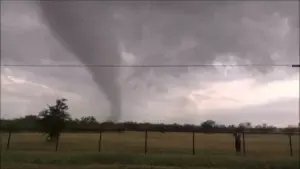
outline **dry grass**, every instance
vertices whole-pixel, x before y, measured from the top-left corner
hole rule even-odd
[[[222,169],[220,168],[202,167],[201,168],[197,167],[177,167],[159,166],[151,166],[143,165],[145,166],[137,165],[102,165],[96,164],[92,165],[80,166],[68,165],[70,166],[52,165],[46,165],[28,164],[24,164],[22,165],[11,165],[5,168],[6,169],[48,169]]]
[[[133,168],[152,168],[157,168],[166,169],[185,168],[190,167],[219,169],[223,168],[250,169],[256,168],[291,169],[299,168],[299,136],[293,136],[293,147],[294,157],[289,157],[289,141],[287,135],[246,135],[246,143],[247,157],[236,156],[234,149],[234,139],[232,135],[228,134],[196,134],[196,139],[195,143],[196,149],[196,155],[192,155],[192,133],[170,133],[148,132],[148,154],[144,155],[144,132],[126,132],[124,133],[102,133],[102,152],[98,153],[98,146],[99,134],[93,133],[64,133],[61,137],[59,145],[59,152],[55,152],[55,143],[49,143],[45,142],[45,136],[39,133],[13,133],[11,139],[11,145],[9,151],[3,151],[3,168],[12,169],[23,168],[27,169],[44,168],[46,169],[63,168],[67,169],[72,168],[87,168],[91,169],[96,168],[110,169]],[[5,148],[7,140],[7,134],[2,134],[2,148]]]
[[[192,133],[169,133],[149,132],[148,135],[148,153],[181,154],[192,154]],[[246,135],[246,147],[247,155],[285,156],[289,155],[289,146],[288,137],[285,135]],[[102,151],[109,152],[144,153],[144,132],[126,132],[124,133],[102,133]],[[195,141],[196,153],[228,154],[229,155],[234,154],[234,139],[232,135],[228,134],[196,134]],[[82,151],[93,152],[98,151],[98,146],[99,134],[95,133],[63,133],[59,143],[59,152],[65,152]],[[55,151],[55,144],[45,142],[45,137],[40,133],[13,133],[11,139],[10,150],[25,151]],[[295,155],[299,154],[299,136],[295,135],[292,139],[293,143],[293,152]],[[6,146],[7,138],[7,134],[2,135],[2,146]]]

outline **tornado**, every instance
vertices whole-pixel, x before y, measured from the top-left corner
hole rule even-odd
[[[109,65],[117,65],[121,63],[121,59],[117,40],[113,29],[114,25],[113,16],[111,11],[104,2],[100,3],[96,2],[72,1],[39,1],[42,17],[48,27],[53,35],[63,46],[69,50],[85,65],[106,65],[104,66],[86,66],[92,76],[94,81],[98,86],[99,90],[102,90],[110,103],[110,115],[107,120],[115,122],[119,121],[121,117],[121,105],[120,86],[117,81],[118,72],[119,72],[117,67],[112,67]]]

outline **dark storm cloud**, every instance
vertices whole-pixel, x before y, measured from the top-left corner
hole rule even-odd
[[[284,8],[288,7],[289,11],[296,11],[295,3],[285,4],[278,4],[275,2],[266,3],[208,2],[177,3],[179,2],[146,3],[127,3],[122,4],[103,2],[81,2],[77,3],[69,2],[42,2],[41,7],[46,20],[50,23],[50,28],[64,44],[68,48],[85,64],[97,63],[98,64],[120,64],[120,58],[119,45],[116,34],[124,41],[125,45],[129,43],[129,48],[137,48],[142,50],[140,56],[137,51],[138,59],[142,64],[160,64],[164,63],[183,64],[211,64],[219,55],[234,55],[242,62],[249,61],[253,63],[266,64],[273,64],[274,62],[271,56],[274,52],[273,48],[277,45],[272,42],[278,32],[272,32],[272,28],[278,26],[283,17],[289,17]],[[89,69],[93,74],[94,80],[101,86],[107,97],[116,109],[112,111],[113,120],[119,119],[121,109],[120,106],[120,94],[119,87],[116,83],[117,75],[115,70],[111,68],[95,69],[91,68]],[[183,70],[169,68],[168,72],[180,74]],[[270,69],[265,67],[259,67],[258,70],[264,72]],[[170,51],[177,50],[179,48],[184,48],[171,56]],[[139,75],[145,71],[135,71],[134,75]],[[293,24],[287,23],[288,29]],[[120,24],[117,25],[118,21],[118,11]],[[193,46],[186,46],[193,42]],[[119,29],[115,26],[120,26]]]
[[[273,60],[271,57],[272,52],[284,50],[281,57],[276,60],[281,63],[292,63],[299,62],[298,45],[298,22],[299,18],[298,1],[265,1],[261,2],[255,1],[247,1],[243,2],[235,1],[198,1],[181,2],[177,1],[169,2],[135,2],[102,2],[89,1],[85,2],[75,3],[70,2],[66,5],[71,5],[76,11],[74,15],[71,8],[65,11],[82,23],[77,25],[78,29],[86,28],[92,31],[88,34],[82,35],[76,35],[76,39],[84,38],[89,39],[96,39],[96,36],[100,36],[99,24],[105,23],[105,29],[110,30],[118,37],[118,41],[121,41],[128,51],[133,53],[137,58],[138,63],[143,64],[210,64],[221,55],[235,55],[241,63],[248,61],[258,64],[268,63],[272,64]],[[172,68],[162,69],[154,68],[156,73],[164,73],[176,75],[187,72],[187,68]],[[284,24],[284,18],[288,19],[289,32],[285,37],[281,38],[276,31],[281,24]],[[148,72],[150,68],[144,68],[142,69],[137,69],[133,75],[140,77],[141,73]],[[254,69],[261,71],[272,70],[265,67],[255,67]],[[59,62],[59,58],[52,54],[51,57]],[[60,7],[56,9],[59,13],[59,8],[64,8],[62,3],[58,3]],[[96,64],[102,64],[99,59]],[[93,49],[93,45],[86,45]],[[189,45],[193,47],[186,47]]]
[[[1,61],[7,63],[12,60],[20,64],[39,64],[46,60],[53,64],[62,64],[67,63],[80,64],[84,63],[101,64],[119,64],[120,50],[117,46],[121,43],[127,52],[132,53],[136,58],[136,64],[210,64],[217,60],[221,63],[225,63],[228,55],[235,55],[235,61],[241,63],[248,61],[259,64],[274,62],[269,53],[278,52],[280,56],[274,63],[293,63],[299,61],[298,48],[298,2],[294,1],[282,2],[259,2],[255,1],[240,2],[236,1],[226,2],[182,1],[164,2],[160,1],[152,2],[128,2],[115,1],[111,3],[94,1],[80,1],[79,3],[69,2],[70,6],[59,5],[52,11],[59,19],[53,21],[60,21],[70,18],[75,20],[59,23],[59,27],[69,27],[65,33],[62,28],[60,35],[69,37],[73,47],[69,47],[66,43],[56,43],[63,38],[50,35],[48,24],[29,28],[25,28],[26,23],[10,19],[11,24],[18,25],[23,28],[10,27],[6,30],[1,23],[2,44]],[[195,89],[201,84],[206,84],[218,81],[229,81],[235,79],[248,77],[257,77],[252,68],[241,69],[237,68],[229,70],[229,76],[225,77],[223,73],[225,69],[210,67],[201,68],[134,68],[121,82],[125,97],[143,101],[148,99],[156,93],[160,95],[168,93],[170,88],[180,86]],[[70,87],[74,91],[79,89],[83,93],[90,88],[94,88],[90,77],[84,68],[17,68],[29,72],[34,72],[36,80],[67,91]],[[118,101],[118,90],[110,90],[115,87],[109,83],[117,79],[117,72],[95,67],[92,71],[96,83],[108,82],[102,91],[111,92]],[[11,10],[11,13],[29,14],[33,17],[33,9],[24,10],[20,8]],[[286,30],[285,24],[291,29],[285,36],[281,36],[280,27]],[[270,71],[270,68],[255,67],[257,72],[263,72]],[[109,52],[114,53],[116,61],[111,58],[103,57]],[[81,56],[78,60],[64,48],[68,48],[72,52]],[[101,40],[100,35],[105,35],[105,43]],[[276,74],[267,80],[281,77]],[[133,116],[129,110],[125,118]],[[284,23],[284,17],[288,18],[287,24]],[[115,74],[113,78],[106,74]],[[95,103],[94,106],[103,106]],[[42,75],[46,78],[38,78]],[[260,79],[266,79],[263,75]],[[124,73],[125,68],[120,71]]]
[[[138,2],[134,1],[130,2],[103,2],[88,1],[77,3],[70,2],[64,5],[60,2],[58,4],[57,12],[69,5],[71,5],[69,9],[63,12],[70,14],[74,18],[81,23],[73,27],[79,29],[86,28],[95,32],[83,35],[76,35],[76,39],[84,38],[89,39],[96,39],[96,36],[100,36],[100,29],[104,25],[105,29],[109,30],[118,36],[118,41],[122,41],[128,50],[136,55],[138,61],[144,64],[166,64],[170,62],[174,64],[207,63],[209,64],[214,61],[217,55],[235,54],[241,58],[240,62],[246,59],[256,63],[271,63],[270,51],[283,48],[289,52],[280,60],[286,63],[290,63],[299,61],[298,54],[298,23],[299,18],[298,1],[246,1],[242,2],[236,1],[196,1],[182,2],[176,1],[170,2]],[[278,32],[272,30],[279,28],[281,23],[284,24],[284,18],[288,19],[288,24],[290,31],[286,36],[280,39]],[[185,46],[191,43],[194,43],[193,47],[183,47],[179,51],[180,45]],[[75,15],[71,10],[76,10]],[[52,55],[55,60],[59,59]],[[91,49],[93,45],[89,45]]]
[[[144,64],[159,64],[171,62],[176,64],[209,64],[213,61],[220,55],[232,54],[240,58],[240,62],[247,61],[258,64],[272,64],[273,61],[270,55],[283,44],[277,44],[278,41],[284,41],[283,39],[278,39],[277,34],[272,32],[272,29],[276,28],[283,17],[288,17],[291,22],[291,32],[287,35],[288,41],[285,42],[290,50],[284,57],[289,63],[299,61],[297,51],[297,33],[296,26],[298,7],[297,2],[288,2],[284,3],[278,2],[232,2],[221,3],[215,2],[209,2],[177,3],[170,5],[174,2],[169,2],[169,4],[161,7],[159,5],[146,9],[138,15],[132,13],[131,20],[138,20],[141,22],[140,27],[142,33],[139,44],[136,48],[144,50],[145,51],[140,53],[147,53],[147,57],[141,61]],[[197,46],[178,52],[174,57],[167,57],[168,53],[179,48],[183,41],[189,39],[195,42]],[[259,71],[265,71],[269,68],[263,67],[258,67]],[[174,73],[173,68],[168,71]],[[133,32],[140,32],[133,29]],[[139,43],[130,43],[134,45]],[[148,19],[140,19],[143,17]],[[275,16],[278,12],[278,17]],[[144,13],[147,17],[143,16]]]

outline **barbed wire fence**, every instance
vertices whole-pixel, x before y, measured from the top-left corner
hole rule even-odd
[[[241,141],[241,149],[242,147],[240,154],[244,156],[248,153],[246,152],[250,150],[247,147],[246,135],[250,136],[251,134],[262,135],[260,134],[267,135],[273,135],[277,133],[271,134],[273,133],[254,133],[244,132],[244,131],[240,134],[242,134]],[[288,151],[290,156],[294,156],[293,152],[295,151],[293,148],[292,139],[294,134],[297,138],[297,134],[299,137],[299,133],[278,133],[276,134],[282,135],[286,135],[288,139],[287,143],[288,145],[286,146],[289,151]],[[143,146],[141,145],[141,153],[143,150],[144,154],[148,154],[149,146],[149,134],[152,131],[144,130],[144,137],[143,141],[140,143],[144,145]],[[187,134],[187,136],[191,133],[191,144],[190,148],[191,150],[191,154],[194,155],[196,154],[196,150],[197,148],[195,143],[197,138],[196,139],[196,134],[205,134],[202,132],[198,132],[192,131],[194,132],[183,132]],[[98,142],[97,150],[95,151],[102,152],[103,146],[103,134],[107,132],[101,130],[98,134],[99,134],[99,140],[94,140]],[[6,151],[10,150],[11,146],[11,142],[13,139],[13,133],[17,134],[19,132],[14,132],[10,131],[8,132],[4,132],[8,134],[6,144]],[[55,152],[58,152],[59,150],[60,137],[58,137],[55,141],[54,148]],[[142,133],[143,131],[138,131],[138,133]],[[234,143],[234,137],[231,142]],[[219,133],[210,133],[213,134],[221,134]],[[17,143],[21,143],[19,139]],[[32,132],[25,132],[29,134]],[[298,152],[297,147],[296,145],[296,152],[297,150]],[[14,148],[14,150],[19,150]],[[121,132],[125,134],[127,133]],[[62,134],[65,133],[64,131]],[[226,133],[223,133],[223,134],[227,134]],[[227,133],[228,134],[230,134],[231,133]],[[168,132],[163,132],[166,133]],[[96,134],[98,133],[93,133]],[[5,145],[0,145],[3,146]]]

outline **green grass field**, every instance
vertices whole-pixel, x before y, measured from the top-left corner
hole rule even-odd
[[[192,133],[170,133],[148,132],[148,154],[144,154],[144,132],[125,132],[123,133],[102,133],[102,140],[101,153],[98,152],[98,146],[99,134],[93,133],[66,133],[62,135],[60,139],[58,152],[55,152],[55,143],[45,142],[45,136],[40,133],[13,133],[11,137],[10,149],[5,151],[7,140],[7,134],[2,134],[1,140],[2,144],[2,159],[3,168],[63,168],[110,168],[114,169],[121,168],[152,168],[185,168],[189,167],[204,168],[266,168],[292,168],[299,168],[299,135],[292,136],[293,150],[294,157],[290,157],[289,141],[287,135],[246,135],[246,156],[236,156],[234,148],[234,137],[230,134],[196,134],[195,139],[195,145],[196,155],[192,155]]]

